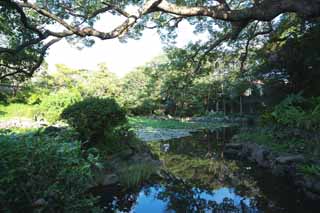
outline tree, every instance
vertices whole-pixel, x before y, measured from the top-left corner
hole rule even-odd
[[[94,43],[93,37],[103,39],[124,38],[128,37],[137,38],[145,28],[157,28],[163,38],[171,38],[175,36],[167,32],[173,32],[182,20],[187,20],[194,25],[197,31],[207,31],[210,35],[209,41],[197,48],[194,59],[196,59],[195,69],[199,69],[203,63],[202,56],[212,51],[226,42],[234,41],[235,47],[242,49],[241,58],[242,64],[247,57],[250,44],[259,37],[263,35],[268,35],[273,31],[277,31],[278,23],[276,17],[289,13],[294,13],[306,20],[318,19],[320,15],[320,0],[212,0],[208,1],[198,0],[178,0],[174,1],[162,0],[150,0],[146,1],[132,0],[115,1],[111,0],[83,0],[57,1],[39,0],[35,1],[21,0],[0,0],[0,12],[1,16],[0,25],[1,39],[3,44],[0,48],[0,65],[1,69],[0,80],[13,76],[21,79],[32,76],[35,71],[41,64],[48,48],[57,42],[64,38],[68,40],[82,40],[84,44],[89,46]],[[94,24],[104,12],[124,17],[123,22],[112,30],[105,32],[95,29]],[[127,12],[128,5],[138,9],[135,14]],[[53,30],[52,25],[59,26]]]
[[[318,81],[320,77],[320,68],[319,64],[320,58],[320,54],[319,50],[320,46],[319,38],[320,34],[320,27],[319,23],[307,24],[302,20],[294,16],[291,17],[282,24],[287,25],[293,22],[295,25],[288,28],[286,26],[282,26],[283,29],[279,32],[281,39],[275,38],[266,44],[260,57],[261,65],[257,67],[259,75],[266,79],[267,77],[284,82],[290,93],[296,93],[303,91],[303,96],[320,96],[320,91]]]
[[[129,73],[122,79],[121,94],[120,99],[122,104],[130,113],[135,114],[151,114],[154,110],[156,106],[157,101],[155,97],[157,96],[157,92],[154,88],[155,85],[150,84],[151,80],[150,76],[145,73],[147,66],[145,67],[141,67]]]
[[[106,64],[99,64],[99,66],[98,70],[95,70],[87,73],[88,76],[83,86],[82,91],[84,94],[84,96],[105,97],[109,97],[116,98],[120,95],[120,81],[117,76],[113,73],[109,71]]]

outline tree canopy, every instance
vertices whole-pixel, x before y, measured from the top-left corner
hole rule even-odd
[[[195,27],[195,31],[209,33],[209,41],[201,42],[190,45],[194,53],[187,59],[194,62],[192,67],[197,70],[205,63],[204,56],[216,49],[226,47],[222,44],[228,44],[240,53],[241,69],[245,69],[245,63],[250,45],[263,42],[268,38],[275,35],[283,27],[282,23],[290,16],[295,16],[307,24],[312,23],[320,17],[320,0],[211,0],[207,1],[199,0],[150,0],[146,1],[130,0],[115,1],[111,0],[39,0],[33,1],[29,0],[0,0],[0,68],[1,72],[0,79],[5,79],[11,76],[20,79],[31,76],[40,66],[49,47],[64,38],[70,41],[80,41],[89,46],[94,43],[93,37],[102,39],[125,38],[138,38],[145,28],[157,29],[163,39],[170,39],[175,37],[175,30],[182,20],[186,20]],[[95,23],[105,13],[123,17],[123,22],[114,28],[107,31],[96,30]],[[291,22],[286,28],[296,23]],[[134,10],[127,9],[134,8]]]

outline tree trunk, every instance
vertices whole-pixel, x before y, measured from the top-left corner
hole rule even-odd
[[[223,102],[224,117],[225,115],[226,117],[226,102],[224,97]]]
[[[216,104],[216,112],[220,111],[219,110],[219,101],[217,101]]]
[[[234,113],[233,102],[231,102],[230,105],[230,113],[233,114]]]
[[[242,97],[240,94],[240,115],[244,114],[243,113],[243,104],[242,101],[243,103]]]

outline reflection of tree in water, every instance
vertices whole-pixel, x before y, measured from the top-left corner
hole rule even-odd
[[[278,189],[276,180],[266,184],[270,178],[266,175],[258,185],[253,175],[254,169],[247,169],[240,164],[233,161],[224,159],[221,155],[214,155],[208,156],[206,153],[218,152],[219,145],[223,145],[225,138],[229,133],[217,132],[212,133],[206,131],[197,137],[193,137],[163,142],[170,145],[167,151],[161,150],[161,143],[156,143],[151,146],[154,153],[158,153],[160,159],[164,164],[164,179],[160,180],[155,180],[155,184],[151,184],[124,191],[119,187],[115,189],[105,191],[103,200],[106,212],[112,212],[116,211],[127,212],[144,209],[154,208],[154,205],[160,208],[166,208],[167,212],[203,212],[226,213],[254,213],[259,211],[270,212],[309,212],[301,209],[298,204],[287,203],[298,199],[289,198],[287,202],[286,197],[292,196],[290,191],[283,190],[283,186]],[[222,189],[230,190],[225,193]],[[285,211],[281,204],[285,204]],[[150,201],[154,204],[150,207]],[[219,138],[222,138],[223,143]]]
[[[215,129],[213,130],[209,129],[205,129],[200,132],[194,133],[192,137],[188,137],[180,139],[174,139],[163,143],[170,144],[169,152],[171,153],[191,156],[204,157],[219,157],[215,154],[221,153],[223,145],[230,140],[237,128],[223,128],[221,129]]]
[[[203,198],[203,193],[206,193],[206,195],[213,196],[215,192],[195,188],[185,183],[179,183],[176,182],[165,185],[162,192],[161,190],[156,196],[156,198],[167,202],[167,212],[206,212],[229,213],[237,213],[235,212],[244,213],[253,213],[258,212],[254,202],[252,202],[248,205],[244,202],[244,198],[238,205],[232,199],[228,198],[224,198],[222,202],[218,203],[217,201]]]
[[[141,188],[139,187],[135,189],[126,190],[122,190],[121,187],[112,187],[105,189],[104,188],[105,193],[99,193],[100,195],[100,199],[102,203],[103,209],[104,207],[105,212],[114,212],[115,210],[123,212],[130,212],[130,211],[136,203],[137,200],[140,192]]]
[[[136,205],[139,205],[140,192],[143,192],[143,194],[154,202],[158,202],[157,200],[163,201],[166,205],[166,212],[206,212],[229,213],[253,213],[258,212],[254,200],[250,200],[250,203],[244,202],[245,198],[236,204],[232,199],[225,197],[222,202],[218,203],[213,196],[214,196],[215,192],[204,189],[192,187],[193,185],[177,179],[177,180],[166,181],[159,184],[152,184],[142,187],[123,191],[118,187],[107,189],[108,193],[102,194],[102,199],[105,212],[112,212],[116,210],[118,212],[130,212],[134,209]]]
[[[181,139],[178,141],[170,141],[168,152],[160,152],[159,156],[164,165],[164,169],[176,177],[187,181],[193,184],[194,187],[205,187],[212,190],[226,186],[230,186],[230,185],[245,194],[249,192],[251,194],[252,191],[258,191],[255,189],[255,182],[245,174],[235,161],[226,160],[217,155],[218,150],[215,146],[219,142],[208,140],[208,136],[211,133],[207,133],[204,137],[202,133],[202,139],[192,137]],[[221,134],[222,139],[224,134]]]

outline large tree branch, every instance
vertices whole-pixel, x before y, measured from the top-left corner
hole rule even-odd
[[[201,48],[197,50],[191,59],[192,62],[196,64],[195,65],[194,72],[197,73],[199,72],[205,60],[206,56],[216,48],[222,44],[223,42],[227,42],[227,41],[236,39],[241,32],[244,26],[245,28],[246,24],[242,25],[234,25],[231,31],[223,35],[219,38],[213,41],[214,42],[211,41],[207,42],[206,47],[203,53],[201,54],[200,59],[199,58],[196,62],[195,57],[200,54],[201,50]]]
[[[30,24],[26,15],[23,10],[16,2],[9,0],[1,0],[0,3],[0,5],[4,6],[6,8],[12,8],[19,13],[20,17],[20,20],[22,24],[23,24],[25,28],[30,30],[31,31],[35,33],[40,37],[44,36],[42,32],[36,27]]]
[[[249,47],[252,41],[253,40],[257,37],[263,35],[270,34],[273,30],[272,25],[273,24],[269,23],[269,28],[265,30],[256,32],[259,22],[256,22],[254,26],[246,42],[245,46],[245,50],[243,54],[241,54],[240,61],[240,73],[243,73],[245,68],[245,63],[248,57],[249,49]]]
[[[1,64],[0,67],[3,67],[7,70],[5,71],[4,71],[0,68],[0,80],[2,80],[8,77],[13,76],[20,74],[22,74],[28,77],[31,77],[34,73],[41,65],[43,61],[47,51],[49,47],[61,40],[61,38],[57,38],[50,41],[45,45],[44,45],[42,49],[40,50],[38,59],[35,62],[31,67],[27,67],[23,68],[19,66],[15,67],[17,66],[6,64]],[[12,70],[10,71],[8,73],[8,70]]]
[[[178,16],[178,20],[189,17],[202,16],[231,23],[229,33],[222,35],[216,40],[207,44],[206,48],[201,50],[202,56],[196,64],[196,71],[198,71],[203,63],[206,55],[224,42],[237,39],[242,30],[255,21],[270,21],[279,15],[285,13],[292,12],[304,17],[311,18],[320,17],[320,0],[258,0],[246,7],[239,1],[239,7],[230,1],[222,0],[213,0],[218,3],[214,6],[187,6],[175,4],[165,0],[146,0],[136,14],[130,14],[120,7],[109,3],[106,3],[100,8],[87,14],[67,4],[60,3],[60,7],[63,7],[64,11],[71,16],[84,20],[80,23],[73,23],[59,15],[55,10],[50,10],[47,5],[42,6],[34,1],[20,0],[0,0],[0,6],[12,8],[20,15],[20,20],[25,29],[27,29],[37,35],[37,38],[32,38],[12,49],[0,47],[0,53],[9,53],[13,54],[37,44],[41,43],[50,36],[58,37],[57,41],[62,38],[74,35],[81,37],[93,36],[103,40],[116,38],[121,36],[136,24],[138,20],[151,13],[156,12],[161,12],[173,15]],[[85,22],[101,14],[109,11],[116,12],[126,18],[120,25],[107,32],[100,31],[92,27],[84,26]],[[31,10],[48,20],[52,21],[61,25],[65,30],[61,32],[56,32],[51,30],[47,30],[43,27],[38,26],[32,22],[32,18],[28,17],[29,13],[25,10]],[[249,40],[246,45],[246,53],[249,48],[250,42]]]
[[[265,0],[258,4],[256,4],[252,7],[241,9],[231,10],[224,4],[219,4],[221,5],[207,7],[203,6],[182,6],[171,3],[165,0],[162,0],[160,4],[157,6],[157,10],[173,14],[185,16],[205,16],[221,20],[233,22],[256,20],[259,21],[270,21],[280,14],[290,12],[294,12],[306,17],[319,17],[320,13],[320,0]]]
[[[120,9],[115,6],[110,5],[106,8],[98,10],[92,14],[97,15],[108,9],[114,9],[128,18],[121,24],[110,32],[102,32],[91,27],[86,27],[81,29],[80,27],[67,23],[64,19],[60,18],[46,9],[38,7],[35,3],[23,2],[16,3],[23,8],[27,8],[31,9],[44,16],[55,21],[60,24],[67,29],[66,35],[70,35],[72,31],[72,33],[81,37],[92,36],[97,37],[103,40],[115,38],[120,36],[135,24],[139,18],[153,11],[154,8],[159,4],[161,0],[150,0],[144,5],[140,8],[138,15],[131,15]]]

